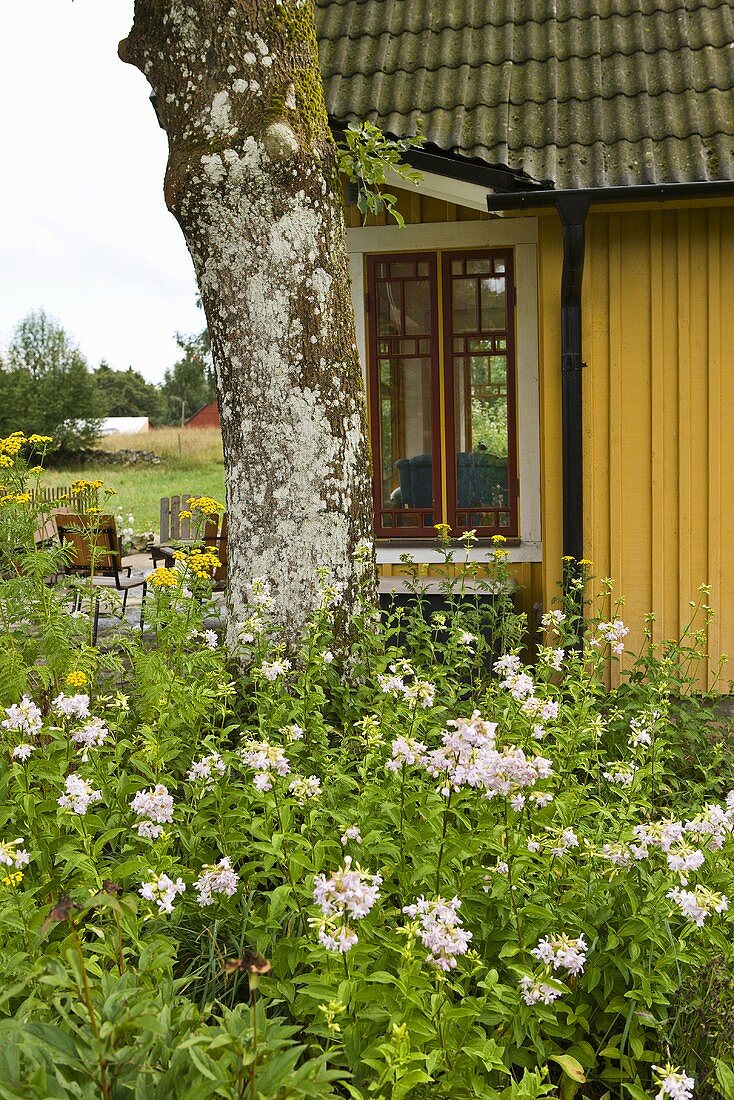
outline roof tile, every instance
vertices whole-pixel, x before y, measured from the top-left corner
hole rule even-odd
[[[397,134],[413,133],[420,117],[428,142],[447,152],[523,170],[536,179],[553,179],[557,187],[588,187],[733,178],[734,168],[734,0],[439,0],[316,0],[321,60],[329,115],[340,121],[368,119]]]

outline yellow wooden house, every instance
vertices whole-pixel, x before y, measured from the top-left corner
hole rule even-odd
[[[414,134],[420,118],[427,143],[406,158],[424,174],[419,187],[397,191],[405,228],[374,217],[365,225],[355,206],[348,206],[348,236],[359,346],[364,365],[371,435],[378,558],[383,574],[397,571],[404,551],[432,567],[434,523],[506,537],[523,604],[534,622],[556,594],[564,555],[591,560],[596,577],[612,577],[636,646],[647,614],[655,615],[655,637],[677,636],[703,583],[718,614],[709,630],[712,673],[721,652],[734,653],[734,6],[730,0],[422,0],[317,0],[319,45],[328,110],[335,129],[366,119],[397,137]]]

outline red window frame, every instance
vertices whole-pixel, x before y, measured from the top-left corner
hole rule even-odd
[[[373,458],[372,479],[376,537],[395,539],[435,538],[434,524],[446,521],[455,533],[474,528],[480,538],[500,534],[508,538],[517,538],[519,529],[518,485],[514,266],[512,249],[480,248],[439,252],[409,252],[367,255],[368,367],[368,389],[370,405],[370,434]],[[378,334],[378,266],[402,261],[427,263],[431,310],[430,354],[431,366],[431,417],[433,508],[390,509],[382,507],[382,470],[379,360],[391,356],[378,353],[378,342],[387,339]],[[506,359],[506,388],[508,419],[508,445],[507,468],[508,502],[506,507],[459,507],[457,498],[456,434],[454,391],[454,336],[488,340]],[[505,320],[503,329],[456,334],[452,330],[452,261],[488,257],[503,260],[505,269]],[[490,525],[470,521],[491,514],[507,523]],[[418,521],[410,526],[397,526],[397,515],[407,513]],[[444,518],[443,499],[444,463],[446,467],[447,513]],[[443,324],[443,341],[439,341],[439,308]],[[386,282],[401,281],[387,270]],[[442,416],[445,424],[443,448],[441,426]],[[441,374],[444,382],[442,402]]]

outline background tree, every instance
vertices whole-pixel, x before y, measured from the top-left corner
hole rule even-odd
[[[222,421],[230,531],[228,604],[230,640],[245,612],[248,580],[262,574],[272,582],[275,620],[285,641],[294,640],[318,598],[317,566],[326,566],[333,581],[343,583],[347,609],[356,587],[355,547],[373,533],[361,373],[356,348],[336,150],[328,127],[318,62],[312,0],[136,0],[133,29],[120,46],[120,58],[140,68],[152,86],[154,107],[170,143],[164,196],[182,229],[194,263],[211,338]]]
[[[176,339],[183,353],[172,369],[166,371],[161,389],[165,405],[165,423],[180,425],[182,418],[187,419],[215,398],[215,383],[208,329],[198,335],[187,337],[177,333]]]
[[[0,380],[0,433],[5,434],[18,428],[26,433],[52,434],[65,452],[92,444],[97,434],[102,413],[98,393],[85,358],[63,328],[43,311],[39,310],[31,313],[17,325],[4,360]]]
[[[92,376],[99,396],[100,406],[105,416],[147,416],[155,427],[167,422],[167,403],[160,389],[146,380],[141,374],[130,367],[125,371],[114,370],[103,360]]]

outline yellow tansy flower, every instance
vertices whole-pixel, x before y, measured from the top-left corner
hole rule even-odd
[[[87,682],[87,677],[85,673],[79,670],[73,670],[66,676],[66,684],[73,687],[83,687]]]
[[[179,578],[176,570],[168,568],[160,568],[152,571],[149,575],[147,579],[152,586],[159,589],[177,587]]]

